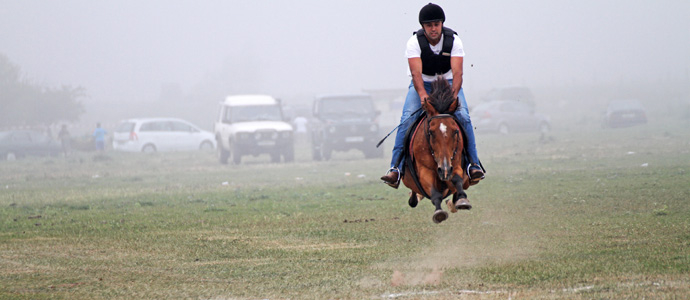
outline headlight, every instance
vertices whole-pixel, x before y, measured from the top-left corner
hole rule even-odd
[[[238,138],[242,140],[245,140],[250,138],[251,134],[246,132],[241,132],[243,133],[238,133]]]
[[[285,131],[281,133],[281,137],[283,138],[287,138],[286,139],[291,137],[292,132],[290,131]]]
[[[260,140],[261,138],[261,134],[260,132],[256,132],[254,135],[255,140]]]

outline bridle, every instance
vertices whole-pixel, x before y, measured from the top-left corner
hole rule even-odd
[[[448,114],[438,114],[438,115],[427,117],[426,124],[426,137],[430,152],[433,158],[435,159],[435,153],[431,143],[431,137],[430,124],[431,120],[441,118],[452,118],[454,123],[456,118],[452,115]],[[455,148],[452,155],[449,161],[453,161],[458,149],[458,142],[455,143]],[[454,135],[458,136],[460,132],[456,131],[455,131]]]

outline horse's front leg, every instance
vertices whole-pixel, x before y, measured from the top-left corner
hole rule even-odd
[[[448,213],[441,208],[442,199],[444,195],[435,188],[431,188],[430,199],[436,210],[435,211],[432,217],[434,223],[440,223],[444,221],[448,218]]]
[[[454,213],[458,211],[456,210],[463,209],[468,210],[472,208],[472,207],[467,198],[467,196],[463,188],[463,179],[459,174],[455,174],[451,179],[451,181],[456,191],[453,195],[453,202],[447,201],[447,204],[451,212]]]
[[[435,211],[432,217],[433,223],[440,223],[444,221],[448,218],[448,213],[444,211],[441,207],[443,193],[437,189],[436,182],[436,178],[437,174],[433,171],[427,170],[429,169],[425,169],[420,172],[420,182],[425,191],[430,197],[430,199],[436,210]]]

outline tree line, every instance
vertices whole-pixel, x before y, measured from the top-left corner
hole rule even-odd
[[[11,62],[5,55],[0,53],[0,128],[11,127],[49,126],[61,122],[77,121],[84,110],[84,105],[78,100],[85,96],[85,89],[81,87],[76,87],[65,85],[57,88],[44,86],[34,83],[27,79],[23,78],[19,67]]]

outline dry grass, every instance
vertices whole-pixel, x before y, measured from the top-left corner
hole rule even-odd
[[[467,191],[474,207],[470,212],[458,212],[438,226],[431,222],[432,207],[426,199],[415,209],[407,207],[407,190],[391,190],[375,180],[388,164],[385,160],[359,160],[359,153],[338,154],[330,162],[310,163],[308,153],[298,153],[296,164],[272,165],[257,157],[240,166],[220,166],[213,157],[182,154],[145,156],[110,153],[108,159],[94,160],[87,154],[67,159],[37,159],[0,163],[0,298],[102,299],[167,298],[228,299],[360,299],[367,298],[428,299],[556,299],[627,298],[682,298],[690,293],[690,203],[690,173],[690,135],[685,124],[669,128],[652,125],[615,131],[555,132],[546,141],[533,135],[482,136],[479,150],[489,171],[487,180]]]

